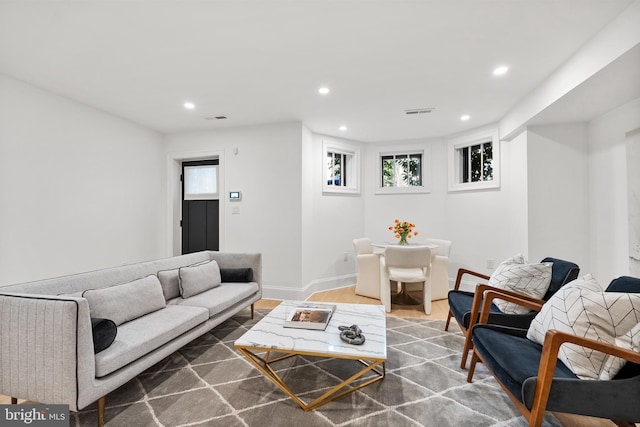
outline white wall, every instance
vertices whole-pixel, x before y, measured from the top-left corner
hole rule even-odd
[[[311,246],[310,250],[312,261],[305,285],[309,291],[315,291],[355,284],[355,254],[353,246],[353,239],[365,236],[364,220],[365,216],[365,201],[362,189],[360,194],[352,194],[322,193],[323,179],[326,179],[326,161],[323,151],[323,141],[328,141],[356,145],[363,149],[365,144],[334,137],[314,134],[308,159],[309,163],[302,174],[308,175],[309,183],[307,198],[308,207],[305,230],[311,238],[303,243]]]
[[[625,134],[634,130],[640,128],[640,99],[637,99],[591,121],[588,125],[589,210],[590,260],[591,272],[602,285],[607,285],[613,278],[629,273],[629,240],[626,144]]]
[[[587,140],[587,123],[572,123],[530,127],[527,130],[528,194],[528,225],[529,255],[531,261],[538,261],[547,256],[573,261],[578,264],[583,272],[590,270],[588,220],[589,216],[588,195]]]
[[[365,197],[365,215],[364,219],[366,236],[371,238],[375,241],[394,241],[393,233],[387,229],[395,219],[405,220],[415,223],[419,235],[415,238],[419,240],[429,237],[447,239],[446,214],[446,145],[442,139],[423,139],[386,142],[374,144],[367,144],[363,156],[363,193]],[[378,159],[378,150],[396,146],[408,147],[421,149],[430,154],[430,159],[424,158],[424,173],[429,175],[430,185],[430,193],[408,194],[376,194]]]
[[[453,241],[449,272],[451,278],[455,280],[455,271],[461,267],[489,274],[494,270],[487,268],[487,260],[493,260],[497,264],[503,260],[518,253],[528,256],[528,246],[527,223],[528,219],[527,196],[527,144],[526,135],[522,134],[509,141],[501,141],[501,188],[466,192],[452,192],[447,195],[447,230],[449,238]]]
[[[152,259],[163,255],[165,217],[163,184],[164,178],[161,136],[142,127],[4,76],[0,75],[0,263],[0,284],[20,282]]]
[[[519,252],[527,254],[527,155],[526,134],[507,142],[501,142],[502,169],[501,188],[477,191],[448,192],[447,173],[447,142],[442,139],[416,140],[394,142],[406,146],[429,147],[431,155],[429,164],[431,176],[431,192],[426,194],[408,194],[386,195],[375,194],[377,151],[384,143],[367,145],[364,159],[365,177],[364,186],[366,195],[365,210],[365,234],[374,240],[383,241],[394,240],[388,228],[395,218],[414,222],[420,234],[418,239],[429,237],[452,240],[449,268],[450,283],[454,282],[457,269],[462,267],[490,274],[492,270],[486,268],[487,260],[492,259],[497,263]]]
[[[217,131],[171,134],[166,136],[166,154],[168,158],[192,158],[212,153],[220,154],[223,176],[221,180],[221,220],[223,224],[220,250],[262,252],[265,296],[277,298],[281,296],[294,297],[301,288],[302,274],[302,209],[301,198],[303,181],[301,161],[302,155],[302,124],[290,123],[227,129]],[[232,190],[242,191],[242,201],[229,203],[225,195]],[[233,208],[238,208],[239,214],[233,214]],[[174,229],[168,223],[167,228]]]

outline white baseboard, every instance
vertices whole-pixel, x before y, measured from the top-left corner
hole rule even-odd
[[[305,300],[313,294],[315,293],[354,285],[356,281],[356,274],[348,274],[350,275],[339,276],[318,280],[311,281],[302,289],[295,289],[276,286],[264,285],[262,289],[263,298],[268,299],[291,300]]]

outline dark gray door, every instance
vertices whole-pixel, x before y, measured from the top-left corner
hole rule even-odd
[[[182,163],[182,233],[182,253],[185,254],[205,250],[219,250],[219,200],[206,197],[199,199],[193,199],[193,196],[185,198],[185,183],[186,179],[185,168],[196,166],[209,166],[218,165],[218,159],[213,160],[195,161]]]

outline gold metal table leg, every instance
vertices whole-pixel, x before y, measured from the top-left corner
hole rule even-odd
[[[274,383],[305,411],[311,410],[356,391],[364,387],[384,379],[386,372],[384,359],[358,360],[365,367],[353,375],[346,380],[333,387],[319,397],[308,403],[306,403],[291,390],[271,366],[274,363],[299,355],[294,353],[287,353],[283,356],[269,360],[272,352],[264,349],[252,349],[241,347],[236,348],[269,379]],[[348,387],[351,383],[369,372],[375,372],[376,376],[356,386]],[[263,358],[254,351],[265,351],[265,355]],[[344,360],[357,360],[344,358]],[[381,366],[382,370],[377,369]]]

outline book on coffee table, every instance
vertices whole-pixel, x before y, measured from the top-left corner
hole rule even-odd
[[[303,304],[295,306],[288,314],[284,323],[284,327],[317,330],[325,330],[336,307],[335,305],[327,304],[313,304]]]

